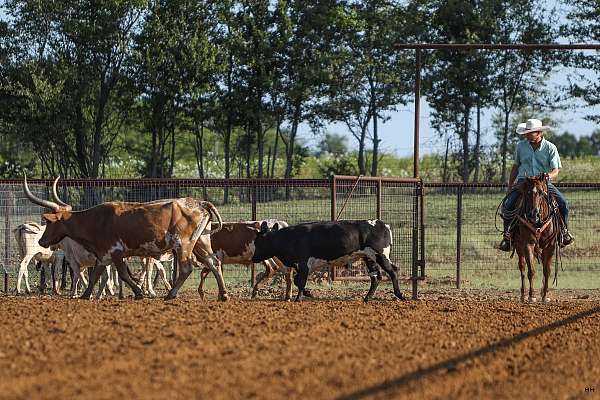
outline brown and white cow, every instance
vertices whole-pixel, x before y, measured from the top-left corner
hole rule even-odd
[[[192,254],[197,244],[200,251],[195,252],[196,259],[211,269],[215,275],[219,288],[219,299],[227,300],[220,264],[212,252],[209,234],[201,235],[207,226],[214,218],[221,227],[222,220],[216,208],[210,203],[205,201],[199,202],[192,198],[167,199],[144,203],[122,202],[106,202],[82,211],[73,211],[71,206],[61,201],[57,203],[35,197],[28,188],[25,176],[24,190],[27,197],[34,203],[52,210],[42,216],[47,222],[47,228],[38,243],[43,247],[49,247],[58,243],[67,236],[79,243],[96,257],[101,264],[110,262],[116,266],[119,276],[133,291],[137,300],[143,298],[143,291],[133,280],[124,261],[125,257],[135,256],[159,258],[162,254],[171,250],[175,252],[180,272],[177,280],[165,299],[175,298],[177,293],[192,270],[195,260]],[[100,275],[101,268],[95,268],[90,277],[89,286],[80,297],[89,299],[93,289]],[[57,177],[53,186],[53,195],[55,200],[59,200],[56,191]]]
[[[215,255],[222,264],[234,264],[249,265],[253,264],[252,259],[254,252],[254,241],[263,221],[270,227],[276,224],[282,227],[289,226],[285,221],[269,220],[262,221],[224,222],[221,230],[211,235],[211,246]],[[254,285],[252,293],[252,298],[256,297],[260,284],[272,276],[277,270],[282,269],[286,278],[286,290],[285,299],[289,300],[291,296],[291,288],[292,284],[291,275],[291,269],[288,270],[277,258],[272,258],[262,261],[265,268],[265,273],[261,274]],[[206,277],[210,271],[207,267],[201,271],[201,277],[198,291],[201,297],[204,297],[203,286]],[[193,249],[196,256],[198,245]],[[211,224],[211,230],[217,227],[212,224]]]

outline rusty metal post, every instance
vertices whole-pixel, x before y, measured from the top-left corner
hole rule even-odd
[[[10,248],[10,236],[11,229],[10,218],[12,213],[14,212],[15,202],[14,194],[11,192],[9,192],[5,216],[4,227],[5,231],[4,244],[4,263],[3,267],[4,279],[4,292],[8,294],[8,266],[10,262],[10,258],[9,254]]]
[[[461,289],[461,252],[462,230],[462,205],[463,189],[463,185],[459,185],[457,189],[457,202],[456,217],[457,221],[456,228],[456,285],[457,289]]]
[[[253,183],[252,187],[251,196],[251,220],[256,222],[257,218],[257,185]]]
[[[418,190],[418,186],[415,184],[413,192],[413,196],[412,241],[412,270],[411,274],[412,286],[412,299],[417,301],[418,297],[418,263],[419,265],[418,256],[419,245],[418,240],[418,208],[419,204]]]
[[[424,225],[425,217],[425,188],[423,183],[421,180],[420,189],[420,250],[420,278],[425,280],[425,223]]]
[[[376,194],[377,196],[377,204],[376,215],[377,219],[381,220],[382,218],[382,181],[380,178],[377,182]]]
[[[331,220],[334,221],[337,219],[337,202],[336,198],[337,192],[336,175],[332,175],[331,180]]]
[[[420,97],[421,75],[421,49],[417,47],[416,51],[415,90],[415,108],[414,131],[414,141],[413,148],[414,152],[413,159],[413,168],[414,178],[418,178],[420,173],[419,168],[419,134],[420,106]]]

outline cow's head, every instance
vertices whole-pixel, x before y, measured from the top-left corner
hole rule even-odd
[[[263,221],[260,227],[260,229],[254,241],[255,250],[252,259],[253,262],[259,262],[270,258],[276,255],[275,252],[275,245],[273,240],[273,236],[279,229],[279,225],[280,224],[276,223],[270,227],[267,221]]]
[[[72,215],[72,207],[59,199],[56,190],[57,183],[60,177],[55,179],[52,189],[52,194],[55,201],[56,202],[40,199],[32,194],[27,184],[27,179],[25,175],[23,187],[25,194],[30,201],[43,207],[51,209],[52,213],[46,213],[42,215],[43,218],[46,222],[46,228],[42,236],[38,242],[40,246],[47,248],[60,242],[67,234],[67,229],[64,222],[70,219]]]

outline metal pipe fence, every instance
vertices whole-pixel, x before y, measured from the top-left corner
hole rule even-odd
[[[517,258],[510,258],[508,254],[495,249],[501,238],[502,221],[500,217],[495,218],[497,208],[505,194],[506,186],[494,184],[425,184],[426,189],[425,206],[427,213],[425,232],[425,242],[427,246],[427,274],[429,278],[446,279],[448,284],[453,283],[459,288],[463,280],[491,279],[499,273],[517,273]],[[556,184],[570,204],[569,227],[576,239],[573,244],[563,249],[562,263],[565,271],[593,271],[600,272],[600,216],[594,207],[600,203],[600,184],[586,183]]]

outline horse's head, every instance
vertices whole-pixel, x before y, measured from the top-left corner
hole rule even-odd
[[[520,188],[523,200],[524,211],[524,215],[526,219],[535,224],[540,224],[548,215],[548,186],[547,179],[542,175],[539,176],[527,177],[523,182]]]

